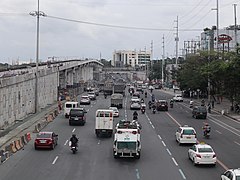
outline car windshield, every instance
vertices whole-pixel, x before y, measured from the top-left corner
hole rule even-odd
[[[240,176],[236,176],[236,180],[240,180]]]
[[[87,96],[83,96],[80,98],[84,99],[88,99],[88,97]]]
[[[114,111],[118,111],[118,109],[114,107],[110,107],[109,109]]]
[[[212,148],[198,148],[198,150],[200,153],[207,152],[213,152]]]
[[[184,131],[183,129],[183,134],[186,135],[194,135],[195,134],[194,130],[190,129],[185,129]]]
[[[92,92],[87,93],[90,95],[94,95],[96,93]]]
[[[118,142],[117,145],[118,149],[126,149],[124,148],[134,150],[136,149],[136,142]]]
[[[51,138],[51,134],[50,133],[47,133],[43,134],[37,134],[37,138]]]
[[[70,116],[84,116],[84,114],[83,110],[71,110],[70,112]]]
[[[66,104],[66,108],[72,108],[72,104]]]

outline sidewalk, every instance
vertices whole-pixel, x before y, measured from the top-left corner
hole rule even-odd
[[[212,111],[216,113],[222,114],[222,113],[226,116],[232,118],[232,119],[240,121],[240,114],[233,112],[235,111],[230,111],[231,103],[228,99],[224,98],[223,97],[222,103],[221,101],[218,105],[215,101],[214,106],[214,108],[212,108]],[[161,91],[172,95],[177,94],[181,94],[181,91],[176,91],[175,94],[173,89],[171,89],[165,88],[163,91],[161,88]],[[194,102],[197,102],[197,104],[200,104],[202,99],[193,99]],[[185,98],[183,99],[188,99],[190,102],[190,98]],[[205,102],[208,102],[207,98],[206,100],[205,98]]]

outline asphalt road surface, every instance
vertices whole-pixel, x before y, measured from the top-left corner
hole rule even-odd
[[[208,115],[207,120],[197,120],[191,117],[191,110],[188,106],[188,102],[179,103],[175,103],[173,108],[169,108],[169,112],[159,112],[153,114],[147,109],[146,114],[139,113],[139,120],[142,126],[141,135],[142,150],[140,159],[122,158],[114,159],[112,150],[113,142],[113,138],[97,138],[95,134],[95,113],[97,109],[108,108],[110,104],[109,96],[106,100],[101,93],[93,103],[89,106],[84,106],[88,110],[87,117],[87,123],[83,126],[68,126],[68,120],[63,115],[59,115],[56,119],[45,128],[44,131],[55,131],[59,136],[59,140],[58,144],[54,150],[35,150],[32,141],[20,151],[10,157],[10,159],[0,166],[0,180],[66,180],[77,180],[81,179],[86,180],[95,180],[99,179],[106,180],[136,180],[140,179],[145,180],[157,180],[161,179],[178,180],[184,179],[195,180],[211,180],[220,179],[220,175],[226,168],[235,168],[239,167],[240,158],[239,154],[240,150],[240,123],[217,114]],[[217,166],[194,166],[192,162],[188,159],[187,152],[191,145],[183,145],[179,146],[175,139],[175,133],[178,126],[187,124],[193,127],[197,130],[198,141],[204,141],[212,146],[217,155],[218,161]],[[120,119],[132,119],[132,112],[129,106],[130,95],[126,95],[124,108],[120,110],[120,117],[114,120],[116,124]],[[73,132],[80,138],[78,154],[72,154],[68,146],[68,142]],[[211,139],[204,139],[202,133],[202,127],[204,121],[208,121],[212,128]],[[156,99],[170,99],[172,96],[159,90],[154,90]]]

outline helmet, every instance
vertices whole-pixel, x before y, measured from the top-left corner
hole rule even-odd
[[[76,137],[76,134],[72,134],[72,137]]]
[[[204,122],[205,126],[209,126],[209,125],[206,121],[205,124]]]

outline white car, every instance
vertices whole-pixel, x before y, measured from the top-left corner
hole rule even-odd
[[[90,91],[92,92],[88,92],[88,96],[90,100],[96,100],[96,95],[94,91]]]
[[[148,89],[151,90],[155,89],[154,88],[154,87],[150,85]]]
[[[130,108],[132,110],[140,110],[141,108],[140,99],[131,99],[131,103]]]
[[[90,105],[91,104],[90,100],[88,96],[81,96],[80,102],[81,106],[82,104],[86,104]]]
[[[192,144],[196,144],[197,142],[196,132],[194,128],[192,127],[187,126],[189,125],[184,125],[186,126],[179,127],[175,135],[176,136],[176,140],[179,144],[180,145],[184,143]]]
[[[221,176],[221,180],[240,180],[240,168],[236,169],[230,169],[224,172]]]
[[[201,164],[211,164],[216,165],[216,161],[217,161],[216,155],[214,151],[210,145],[204,144],[195,144],[197,145],[193,145],[188,151],[188,155],[189,159],[193,162],[194,165]]]
[[[110,110],[113,110],[113,117],[119,117],[119,111],[117,107],[109,107]]]
[[[173,98],[174,101],[179,102],[183,102],[183,99],[181,94],[176,94]]]

